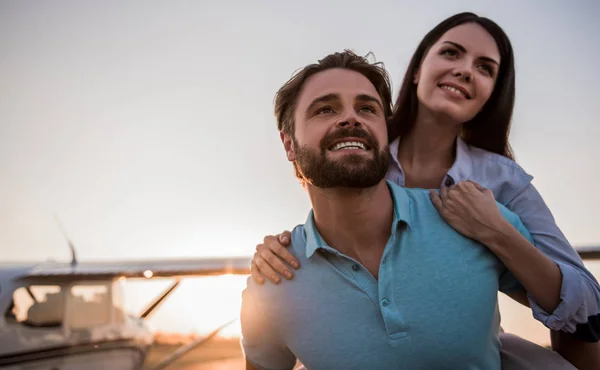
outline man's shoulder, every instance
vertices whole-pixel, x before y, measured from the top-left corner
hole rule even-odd
[[[392,195],[396,201],[401,200],[406,200],[409,204],[409,206],[415,203],[419,205],[423,203],[429,206],[432,205],[429,196],[429,190],[420,188],[409,188],[403,187],[387,179],[386,181],[391,191]]]
[[[499,202],[496,202],[503,217],[517,230],[527,239],[533,244],[533,237],[529,231],[522,222],[519,216],[515,213]]]
[[[246,288],[243,293],[243,298],[262,299],[279,299],[291,292],[297,284],[293,284],[297,279],[290,281],[282,279],[280,283],[276,285],[267,280],[264,284],[257,284],[250,276],[247,280]],[[291,242],[288,250],[292,255],[298,259],[302,267],[302,269],[295,271],[296,275],[303,270],[309,267],[306,263],[306,239],[305,224],[299,224],[292,229],[291,234]]]
[[[504,205],[496,200],[496,203],[500,211],[500,212],[505,219],[514,226],[515,226],[521,222],[519,216]]]

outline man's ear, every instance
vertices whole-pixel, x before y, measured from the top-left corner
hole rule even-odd
[[[286,153],[288,161],[292,162],[296,160],[295,153],[294,141],[292,137],[288,134],[281,131],[280,133],[280,137],[284,147],[284,149]]]

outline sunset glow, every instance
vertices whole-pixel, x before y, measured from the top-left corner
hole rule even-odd
[[[246,276],[226,275],[198,278],[183,278],[180,285],[148,319],[149,326],[156,331],[168,332],[207,334],[225,323],[238,318],[241,305],[241,294],[246,285]],[[135,280],[129,281],[124,285],[126,297],[125,296],[127,310],[133,314],[141,312],[143,308],[173,282],[169,279],[153,279],[149,280]],[[241,335],[239,321],[236,321],[219,332],[221,336],[229,337]]]
[[[218,335],[225,337],[239,337],[241,333],[240,323],[238,319],[241,305],[241,294],[246,285],[247,276],[233,275],[224,275],[220,276],[183,279],[181,284],[178,288],[156,311],[148,320],[149,327],[158,332],[206,335],[225,323],[235,319],[232,324],[223,329]],[[506,332],[513,333],[540,344],[549,344],[548,330],[540,323],[533,319],[529,309],[516,303],[503,294],[499,294],[500,311],[502,316],[502,326]],[[173,282],[169,279],[154,279],[127,281],[124,286],[128,311],[135,314],[141,311],[145,306]],[[595,276],[600,276],[600,262],[586,262],[587,266]]]

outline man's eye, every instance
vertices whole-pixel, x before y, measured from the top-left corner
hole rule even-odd
[[[374,107],[370,106],[364,106],[359,109],[364,112],[366,112],[364,111],[371,113],[376,113],[376,109]]]
[[[326,107],[319,108],[316,112],[316,114],[322,114],[333,113],[333,109],[330,107],[326,106]]]

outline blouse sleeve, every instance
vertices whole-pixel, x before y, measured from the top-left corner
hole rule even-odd
[[[558,265],[562,275],[562,285],[560,295],[561,302],[553,312],[546,312],[529,296],[534,317],[550,329],[572,333],[582,340],[589,342],[596,342],[600,340],[600,287],[594,276],[584,265],[576,250],[572,247],[558,227],[552,214],[539,193],[530,182],[524,189],[508,202],[507,207],[519,216],[522,222],[532,235],[535,246]]]

